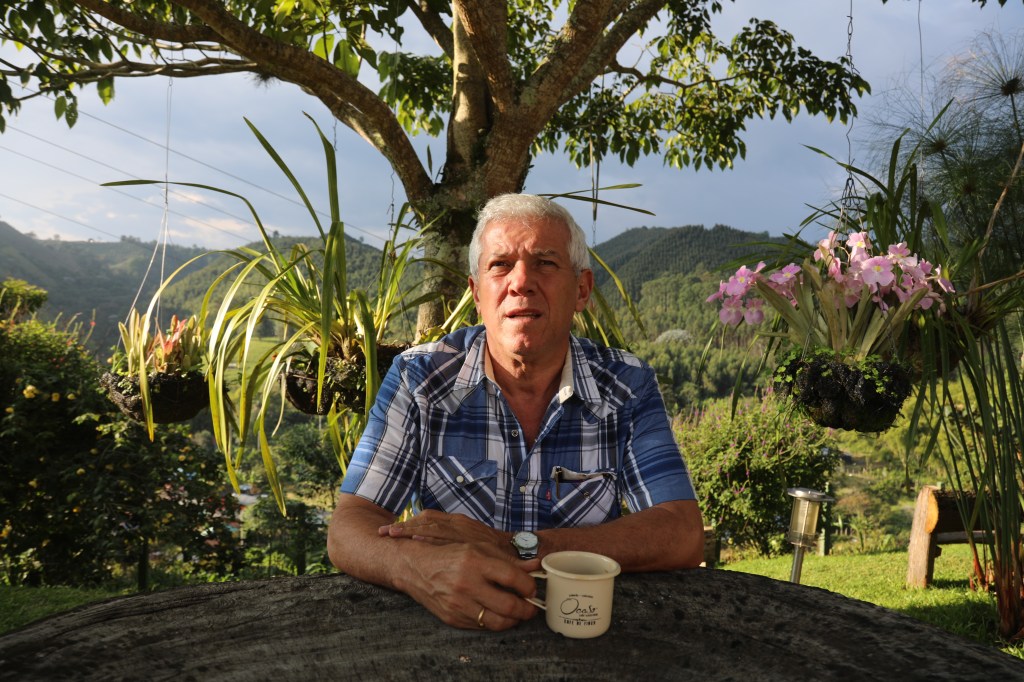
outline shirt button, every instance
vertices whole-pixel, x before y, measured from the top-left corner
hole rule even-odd
[[[511,432],[511,436],[515,438],[517,438],[519,435],[519,431],[517,430],[512,430]]]
[[[519,489],[520,492],[522,493],[526,493],[527,489],[528,488],[524,485],[521,485]]]
[[[460,484],[464,482],[465,480],[464,476],[460,475],[459,474],[456,478],[456,482],[460,483]]]

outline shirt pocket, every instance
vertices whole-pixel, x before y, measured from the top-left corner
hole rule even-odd
[[[436,509],[449,513],[460,513],[489,525],[493,524],[496,501],[497,475],[497,462],[490,460],[467,463],[453,457],[442,456],[428,461],[425,470],[424,486],[425,484],[424,507]]]
[[[618,509],[618,497],[616,483],[616,471],[609,469],[601,469],[578,472],[557,466],[552,469],[551,478],[552,501],[551,516],[554,527],[585,526],[596,525],[619,516]]]

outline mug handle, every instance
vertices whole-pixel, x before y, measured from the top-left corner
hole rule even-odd
[[[546,611],[546,606],[545,601],[534,597],[524,597],[524,600],[541,609]],[[547,572],[542,570],[538,571],[533,571],[529,573],[530,576],[541,579],[547,579]]]

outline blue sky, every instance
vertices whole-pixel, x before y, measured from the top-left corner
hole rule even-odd
[[[27,103],[0,138],[0,220],[44,238],[109,241],[124,235],[212,249],[234,247],[258,238],[245,206],[237,200],[188,188],[175,188],[165,199],[161,187],[104,188],[100,183],[134,178],[163,179],[203,183],[237,192],[252,200],[268,228],[288,235],[312,235],[316,230],[288,184],[244,124],[248,117],[281,153],[313,197],[325,197],[323,155],[314,128],[302,113],[312,115],[338,147],[343,216],[351,234],[379,247],[386,235],[392,208],[402,204],[402,188],[386,163],[362,140],[332,119],[320,103],[289,84],[256,85],[243,76],[180,80],[145,78],[119,84],[115,100],[105,107],[91,88],[80,97],[81,119],[73,129],[54,119],[52,102],[39,99]],[[633,226],[726,225],[749,231],[793,232],[812,207],[824,205],[841,190],[846,176],[834,163],[804,148],[808,144],[846,160],[848,127],[801,114],[791,125],[782,120],[749,122],[745,135],[748,153],[729,170],[666,169],[658,158],[645,159],[632,168],[608,161],[601,167],[601,185],[639,181],[643,187],[608,195],[609,199],[654,211],[656,217],[601,207],[595,225],[587,205],[568,203],[581,225],[599,243]],[[853,0],[853,62],[873,87],[873,95],[858,102],[863,117],[881,113],[885,91],[903,82],[916,83],[920,67],[937,72],[945,60],[966,49],[981,30],[1008,34],[1024,29],[1024,3],[1011,0],[1002,8],[993,0],[983,9],[968,0]],[[833,60],[845,53],[851,0],[738,0],[714,20],[721,34],[733,35],[751,16],[774,20],[818,56]],[[527,192],[563,192],[589,188],[590,174],[553,155],[539,158],[527,182]],[[854,163],[867,164],[868,124],[858,119],[849,132]],[[436,169],[443,156],[443,140],[418,140],[424,158],[429,145]]]

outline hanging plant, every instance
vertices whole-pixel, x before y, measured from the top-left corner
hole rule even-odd
[[[864,432],[881,432],[892,426],[912,388],[910,369],[902,363],[883,360],[877,356],[870,356],[858,362],[845,361],[829,349],[816,349],[808,353],[793,348],[780,362],[773,375],[773,389],[781,395],[790,398],[810,419],[821,426]]]
[[[335,404],[351,410],[361,410],[365,403],[365,390],[367,379],[367,369],[365,357],[360,350],[347,359],[335,354],[327,358],[324,374],[323,390],[318,397],[318,378],[319,354],[314,349],[292,357],[290,366],[285,374],[286,396],[290,404],[306,414],[326,415]],[[383,377],[396,356],[410,346],[403,345],[379,344],[377,348],[377,377]]]
[[[247,119],[245,123],[294,188],[322,242],[313,247],[300,243],[285,251],[272,239],[251,201],[232,191],[195,183],[171,183],[218,193],[244,202],[259,232],[261,244],[218,252],[234,260],[206,290],[202,316],[209,360],[206,376],[214,438],[225,457],[228,475],[237,490],[237,469],[245,453],[257,449],[279,507],[284,511],[284,493],[278,477],[269,436],[280,415],[270,414],[284,385],[284,395],[306,413],[327,415],[327,428],[342,469],[358,435],[394,352],[382,341],[393,318],[434,296],[409,294],[419,287],[406,281],[407,267],[417,261],[418,235],[399,243],[399,233],[409,225],[408,208],[403,206],[394,223],[391,238],[384,244],[375,294],[349,286],[345,228],[341,216],[336,157],[333,145],[310,117],[321,142],[325,160],[329,223],[325,222],[290,168],[269,142]],[[281,332],[271,343],[257,333],[266,321]],[[151,179],[109,183],[113,185],[155,184]]]
[[[871,432],[890,428],[911,389],[912,367],[899,353],[905,325],[913,314],[922,326],[942,315],[953,287],[940,268],[910,252],[905,243],[891,244],[882,255],[874,253],[868,232],[853,233],[844,238],[833,230],[801,265],[790,263],[776,270],[766,271],[763,261],[754,270],[742,267],[707,300],[721,302],[720,320],[727,325],[759,324],[765,320],[765,304],[781,318],[777,328],[762,335],[780,340],[789,348],[779,361],[773,385],[822,426]]]
[[[129,316],[127,325],[119,324],[122,346],[111,358],[111,370],[100,377],[100,384],[107,392],[110,399],[124,414],[146,425],[152,438],[153,424],[187,421],[209,405],[209,394],[204,375],[204,337],[201,327],[194,316],[182,320],[173,315],[166,333],[158,329],[155,334],[149,334],[152,323],[149,310],[144,316],[134,309]]]

